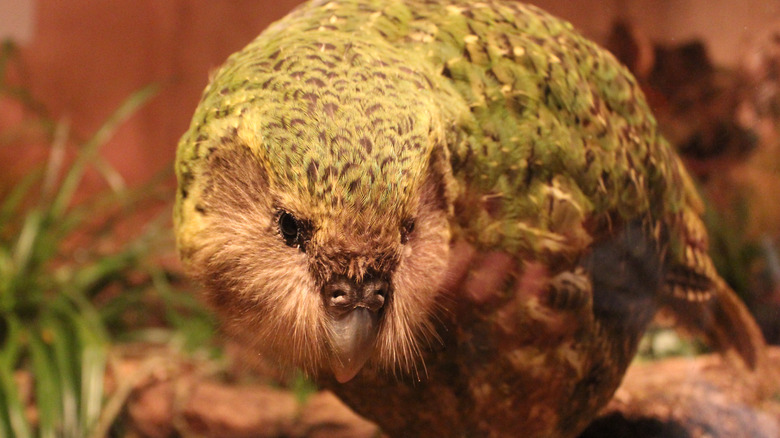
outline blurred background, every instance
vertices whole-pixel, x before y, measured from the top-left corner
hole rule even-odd
[[[32,408],[35,392],[45,390],[18,370],[33,367],[39,376],[51,374],[51,385],[67,387],[68,377],[58,373],[65,358],[52,333],[73,333],[64,342],[83,347],[72,359],[75,369],[89,365],[119,375],[109,356],[92,364],[82,351],[106,351],[117,339],[181,345],[190,352],[209,345],[214,324],[192,296],[196,288],[183,279],[173,250],[169,219],[175,184],[171,170],[178,139],[186,129],[211,72],[271,23],[301,2],[297,0],[166,0],[0,0],[0,181],[0,293],[17,298],[0,300],[0,418],[13,425],[15,415],[33,419],[32,424],[57,424],[62,405]],[[681,152],[698,181],[709,207],[707,218],[712,233],[712,252],[720,271],[747,302],[770,342],[780,344],[780,132],[780,0],[539,0],[530,2],[572,22],[582,33],[611,50],[638,77],[668,139]],[[81,375],[71,369],[81,406],[105,390],[115,395],[116,413],[85,408],[69,431],[76,437],[98,424],[96,436],[118,428],[115,420],[142,379],[125,384],[108,380],[105,387],[85,389]],[[35,307],[53,296],[69,297],[49,320]],[[132,414],[154,426],[155,407]],[[314,391],[304,381],[288,382],[300,396]],[[166,436],[170,423],[157,434],[146,428],[141,435]],[[36,354],[35,338],[51,352]],[[144,360],[139,359],[132,370],[144,370]],[[26,427],[5,430],[14,436]],[[671,351],[685,350],[674,342]]]

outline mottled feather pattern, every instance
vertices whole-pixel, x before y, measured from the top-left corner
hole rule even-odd
[[[230,58],[212,79],[178,148],[176,170],[179,181],[175,218],[178,248],[187,267],[203,284],[228,333],[282,368],[302,368],[390,433],[399,436],[438,434],[448,436],[575,436],[610,398],[635,353],[640,336],[660,305],[670,309],[685,326],[702,332],[721,348],[735,348],[751,367],[760,363],[761,336],[746,310],[716,272],[709,257],[702,203],[686,170],[663,138],[633,77],[611,55],[579,35],[570,25],[532,6],[505,1],[335,0],[305,3]],[[358,283],[367,278],[387,280],[389,288],[370,358],[351,382],[338,385],[329,375],[337,334],[323,303],[323,286],[342,276]],[[285,214],[295,218],[297,244],[285,244],[279,220]]]
[[[679,190],[664,190],[666,183],[681,179],[676,163],[662,139],[633,79],[609,55],[575,33],[568,24],[551,19],[537,8],[521,4],[493,2],[462,2],[447,6],[439,3],[329,2],[321,10],[303,8],[232,58],[214,79],[194,123],[223,134],[220,124],[202,122],[234,113],[233,124],[242,123],[241,111],[265,120],[264,126],[252,126],[264,139],[279,143],[282,154],[269,155],[270,165],[288,171],[281,183],[307,185],[312,198],[304,201],[345,202],[361,177],[386,179],[371,184],[388,190],[375,190],[352,197],[359,200],[379,191],[390,204],[395,190],[413,192],[414,187],[398,187],[398,173],[420,171],[436,137],[445,136],[460,190],[472,189],[500,198],[501,215],[467,217],[466,229],[486,231],[475,237],[489,246],[501,240],[508,250],[559,251],[570,245],[576,252],[587,239],[580,228],[585,217],[617,213],[622,218],[652,212],[657,218],[679,210],[683,201]],[[195,128],[182,143],[182,153],[204,154],[196,145],[211,136]],[[330,128],[315,118],[332,112],[337,107],[344,123]],[[335,94],[329,75],[339,82],[356,81],[366,85]],[[384,76],[393,87],[407,86],[388,96],[381,83]],[[561,205],[561,215],[543,214],[553,204]],[[331,84],[321,97],[317,84]],[[363,60],[358,69],[351,67],[355,57]],[[484,55],[481,62],[474,62],[476,50]],[[403,26],[392,23],[403,23],[401,15],[413,18]],[[298,152],[311,144],[328,145]],[[370,39],[372,43],[361,49],[355,47]],[[280,102],[272,91],[283,90]],[[367,16],[367,20],[355,20],[353,15]],[[360,121],[352,130],[349,120]],[[507,223],[494,224],[497,216]],[[491,227],[479,226],[484,222],[494,223]],[[348,110],[340,101],[350,101]],[[578,233],[576,240],[565,234]],[[403,142],[400,148],[390,142]]]

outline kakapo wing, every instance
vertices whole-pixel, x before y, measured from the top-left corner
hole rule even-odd
[[[501,250],[546,263],[553,273],[565,270],[594,247],[599,251],[615,251],[626,245],[652,245],[643,256],[657,258],[658,289],[650,292],[659,304],[671,310],[681,324],[704,335],[715,348],[735,350],[750,368],[757,366],[765,344],[759,329],[743,303],[718,275],[708,254],[707,232],[701,218],[704,210],[693,183],[676,154],[658,132],[656,122],[632,76],[608,53],[573,31],[570,24],[556,19],[529,5],[489,2],[474,4],[454,2],[420,21],[410,23],[409,35],[426,35],[439,45],[430,57],[466,102],[471,116],[450,132],[449,143],[454,175],[462,192],[455,205],[458,227],[464,238],[484,250]],[[635,273],[629,273],[623,281],[636,283]]]

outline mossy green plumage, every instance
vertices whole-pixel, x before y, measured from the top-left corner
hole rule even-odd
[[[238,129],[246,136],[257,136],[252,147],[265,148],[269,167],[278,170],[277,183],[298,186],[309,202],[327,209],[333,204],[367,202],[389,210],[402,204],[398,198],[410,196],[434,144],[446,144],[453,164],[454,192],[469,190],[499,198],[501,213],[490,217],[475,210],[465,226],[470,238],[487,245],[504,244],[508,250],[578,250],[588,242],[582,226],[585,218],[613,215],[625,220],[649,214],[666,219],[690,205],[698,213],[701,207],[677,160],[657,132],[655,122],[633,78],[607,53],[577,34],[568,23],[554,19],[533,7],[516,3],[432,2],[326,2],[305,6],[270,29],[223,65],[206,91],[191,128],[180,143],[177,171],[185,192],[208,148],[203,146]],[[187,214],[180,207],[195,208],[182,201],[176,214]],[[317,117],[334,112],[328,120]]]
[[[612,56],[578,34],[570,25],[532,6],[506,1],[334,0],[305,3],[230,58],[213,77],[178,148],[176,169],[179,185],[175,214],[177,241],[184,262],[205,285],[230,332],[282,366],[302,367],[328,385],[327,363],[334,350],[333,335],[319,294],[332,278],[386,278],[392,290],[381,317],[376,344],[363,371],[347,384],[332,387],[355,408],[398,436],[436,432],[443,436],[500,436],[523,432],[527,436],[572,436],[582,429],[614,392],[657,305],[669,307],[687,326],[704,332],[718,347],[735,347],[751,367],[760,360],[761,336],[743,306],[718,276],[708,256],[701,202],[682,164],[663,138],[635,80]],[[291,213],[307,232],[293,249],[280,244],[280,216]]]

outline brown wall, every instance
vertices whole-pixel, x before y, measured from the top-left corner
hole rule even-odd
[[[75,132],[83,137],[91,133],[133,91],[152,82],[159,82],[164,87],[155,99],[120,130],[105,150],[105,155],[131,182],[145,179],[172,161],[177,139],[188,125],[191,114],[207,81],[209,72],[222,62],[228,54],[242,47],[267,25],[293,7],[297,0],[266,2],[235,0],[228,2],[205,0],[111,0],[74,0],[70,1],[42,0],[37,5],[34,37],[22,47],[24,70],[21,80],[57,117],[68,117]]]

